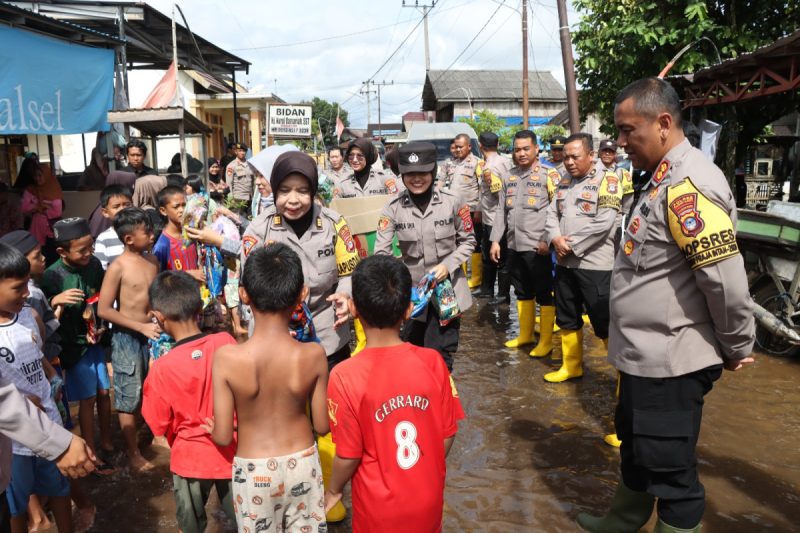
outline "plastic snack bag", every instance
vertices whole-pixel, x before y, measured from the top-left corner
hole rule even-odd
[[[435,276],[431,273],[424,276],[417,284],[416,286],[412,287],[411,300],[414,305],[414,307],[410,318],[416,318],[422,315],[432,296],[436,283]]]
[[[289,324],[290,332],[294,333],[294,337],[301,342],[321,342],[317,336],[311,311],[305,303],[301,303],[293,312]]]
[[[461,315],[461,311],[458,305],[454,289],[449,277],[441,282],[437,283],[434,289],[435,296],[433,299],[434,305],[439,315],[439,322],[441,326],[446,326],[447,324]]]
[[[182,231],[183,247],[185,248],[191,245],[193,241],[186,232],[187,228],[202,229],[208,214],[208,202],[205,196],[201,194],[192,194],[187,198],[183,216],[183,227]]]
[[[165,333],[161,333],[157,340],[149,339],[148,342],[150,356],[155,360],[161,357],[171,350],[175,343],[175,341],[172,337]]]
[[[87,331],[86,336],[88,344],[96,344],[102,337],[106,330],[104,326],[100,325],[96,311],[96,306],[99,300],[99,293],[97,293],[85,300],[86,304],[82,316],[87,326]]]

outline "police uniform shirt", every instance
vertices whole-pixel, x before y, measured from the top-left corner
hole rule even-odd
[[[492,228],[491,242],[500,242],[505,230],[509,249],[519,252],[535,251],[540,241],[548,241],[545,230],[549,206],[561,178],[554,168],[543,167],[538,158],[528,170],[517,167],[512,168],[504,180],[495,215],[495,223]]]
[[[467,157],[460,159],[450,158],[444,163],[443,174],[440,179],[441,185],[440,189],[451,193],[455,195],[468,205],[471,211],[478,211],[480,193],[479,184],[483,177],[480,171],[479,165],[483,161],[470,153]]]
[[[560,181],[555,196],[548,209],[547,224],[546,228],[548,242],[559,236],[569,236],[572,253],[558,260],[559,265],[569,268],[606,271],[612,269],[614,258],[614,246],[613,239],[617,224],[617,217],[621,208],[623,192],[621,183],[614,172],[603,174],[592,168],[589,174],[581,179],[565,178]]]
[[[350,328],[345,326],[334,329],[335,309],[327,299],[331,294],[337,293],[351,294],[351,275],[359,259],[356,243],[344,218],[334,211],[313,203],[313,223],[300,239],[273,206],[267,208],[250,223],[242,239],[241,256],[242,270],[248,255],[257,247],[276,242],[286,243],[300,256],[305,282],[310,291],[308,305],[313,315],[314,326],[327,355],[332,354],[350,341]]]
[[[398,193],[397,184],[397,179],[392,175],[387,176],[381,171],[374,169],[370,169],[368,178],[363,188],[361,187],[352,171],[347,176],[340,180],[334,180],[333,198],[350,198],[381,195],[394,194]]]
[[[350,174],[352,174],[352,169],[349,165],[345,164],[338,170],[335,170],[330,166],[323,172],[331,181],[335,183],[345,178]]]
[[[735,200],[723,173],[698,150],[685,140],[664,156],[631,214],[627,229],[627,238],[617,256],[611,281],[609,360],[620,371],[636,376],[656,378],[679,376],[722,363],[723,359],[738,360],[751,354],[754,341],[754,320],[744,265],[735,239],[736,211]]]
[[[512,164],[509,159],[495,152],[489,154],[486,158],[483,164],[479,166],[479,172],[483,177],[479,180],[480,188],[480,210],[482,213],[482,224],[490,227],[494,225],[495,212],[499,201],[499,195],[503,186],[503,180],[510,170]]]
[[[431,199],[424,213],[417,208],[406,191],[401,193],[384,207],[379,220],[374,249],[376,254],[392,255],[392,239],[396,234],[403,261],[410,270],[412,280],[415,284],[440,262],[447,268],[455,291],[458,304],[462,312],[471,307],[472,299],[465,275],[461,266],[473,253],[476,242],[469,207],[452,194],[434,189]],[[425,321],[426,316],[424,312],[417,320]]]
[[[230,188],[233,199],[250,201],[254,190],[255,176],[249,164],[245,161],[244,162],[236,158],[226,166],[226,180]]]

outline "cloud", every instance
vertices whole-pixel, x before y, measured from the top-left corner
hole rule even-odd
[[[277,95],[290,102],[309,100],[315,96],[342,103],[350,114],[351,125],[362,126],[367,122],[366,97],[357,95],[363,81],[373,74],[419,21],[421,15],[415,8],[402,8],[402,0],[347,0],[338,3],[321,0],[269,1],[247,0],[193,0],[180,5],[191,29],[204,38],[252,63],[249,74],[237,76],[237,80],[272,93],[277,85]],[[447,68],[498,8],[495,0],[439,0],[429,16],[431,69]],[[394,81],[395,85],[381,88],[382,122],[398,121],[405,112],[419,110],[425,73],[423,28],[421,24],[394,57],[375,77],[376,81]],[[521,27],[518,0],[506,0],[483,31],[452,69],[521,69]],[[529,31],[532,53],[529,57],[529,69],[550,71],[563,85],[563,81],[555,0],[530,0]],[[172,0],[148,0],[149,5],[171,16]],[[296,46],[273,47],[282,44],[313,40],[351,33],[356,35]],[[377,123],[377,100],[371,95],[371,119]],[[570,23],[577,23],[577,14],[570,12]]]

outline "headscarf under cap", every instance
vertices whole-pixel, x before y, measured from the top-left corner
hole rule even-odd
[[[348,147],[346,156],[349,158],[350,153],[355,146],[360,149],[364,155],[366,160],[366,164],[365,169],[368,171],[373,164],[378,160],[378,152],[370,139],[362,137],[353,141]]]
[[[277,192],[283,180],[289,175],[294,173],[301,174],[309,180],[312,197],[316,195],[318,186],[318,173],[316,164],[312,158],[303,152],[295,151],[290,151],[282,154],[276,159],[270,177],[270,185],[277,198]]]

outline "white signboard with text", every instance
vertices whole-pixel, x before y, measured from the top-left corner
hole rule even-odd
[[[268,135],[276,137],[285,137],[308,138],[312,137],[312,107],[309,105],[295,105],[273,104],[269,106],[268,121]]]

